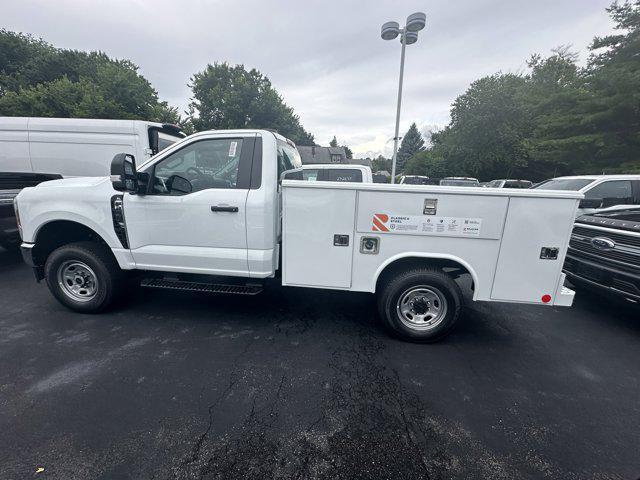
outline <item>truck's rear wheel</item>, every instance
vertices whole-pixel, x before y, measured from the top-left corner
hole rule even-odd
[[[405,340],[416,342],[433,342],[442,338],[451,330],[459,316],[462,302],[462,295],[459,287],[451,277],[441,270],[424,268],[418,268],[402,272],[393,277],[388,284],[383,287],[378,297],[378,306],[380,315],[387,327],[396,335]]]
[[[123,281],[123,274],[107,247],[93,242],[78,242],[63,246],[53,251],[49,256],[45,264],[45,278],[48,286],[53,295],[64,305],[79,312],[92,313],[102,311],[110,305],[120,292]]]

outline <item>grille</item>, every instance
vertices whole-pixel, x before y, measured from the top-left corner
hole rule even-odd
[[[592,261],[609,263],[615,265],[625,264],[640,268],[640,239],[627,235],[580,227],[576,226],[573,231],[569,245],[572,255],[583,256],[588,258]],[[615,242],[615,247],[611,249],[606,249],[596,248],[590,241],[596,237],[602,237],[607,238]]]
[[[609,238],[617,244],[640,247],[640,236],[626,235],[622,233],[616,233],[609,231],[598,230],[579,226],[575,226],[573,230],[573,234],[577,234],[582,236],[591,238],[600,236]]]

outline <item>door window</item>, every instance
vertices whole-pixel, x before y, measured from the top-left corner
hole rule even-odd
[[[156,164],[154,171],[153,193],[169,195],[185,193],[184,180],[190,182],[191,192],[214,188],[221,189],[233,189],[237,187],[240,162],[243,144],[242,138],[226,139],[210,139],[194,142],[173,153]],[[180,184],[181,188],[177,191],[173,191],[172,184]]]
[[[633,204],[633,198],[631,181],[627,180],[614,180],[601,183],[586,192],[585,193],[585,198],[602,200],[602,204],[601,208],[624,204]]]

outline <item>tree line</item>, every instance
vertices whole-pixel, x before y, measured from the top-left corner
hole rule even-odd
[[[455,100],[451,109],[451,121],[444,129],[432,134],[430,147],[416,153],[403,165],[405,173],[438,177],[450,175],[471,176],[486,180],[497,178],[525,178],[537,181],[552,176],[573,174],[640,173],[640,0],[612,4],[607,10],[615,24],[616,34],[594,38],[589,48],[590,54],[585,68],[577,66],[577,55],[568,47],[556,48],[549,57],[534,55],[528,60],[528,70],[523,73],[496,73],[473,82],[467,91]]]
[[[181,116],[176,108],[161,100],[150,82],[140,74],[138,66],[128,60],[114,59],[102,52],[87,52],[57,48],[43,40],[27,34],[17,33],[2,29],[0,33],[0,116],[21,116],[134,119],[180,124],[187,133],[209,129],[244,128],[273,128],[300,145],[314,145],[314,136],[305,130],[292,108],[287,105],[266,76],[254,69],[248,70],[242,65],[219,63],[210,64],[190,78],[191,100],[185,116]]]

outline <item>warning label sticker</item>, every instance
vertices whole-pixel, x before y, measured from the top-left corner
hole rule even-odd
[[[480,235],[482,219],[476,218],[455,217],[417,216],[400,216],[384,214],[374,214],[372,221],[372,231],[377,232],[403,233],[412,234],[437,235],[472,237],[476,237]]]

